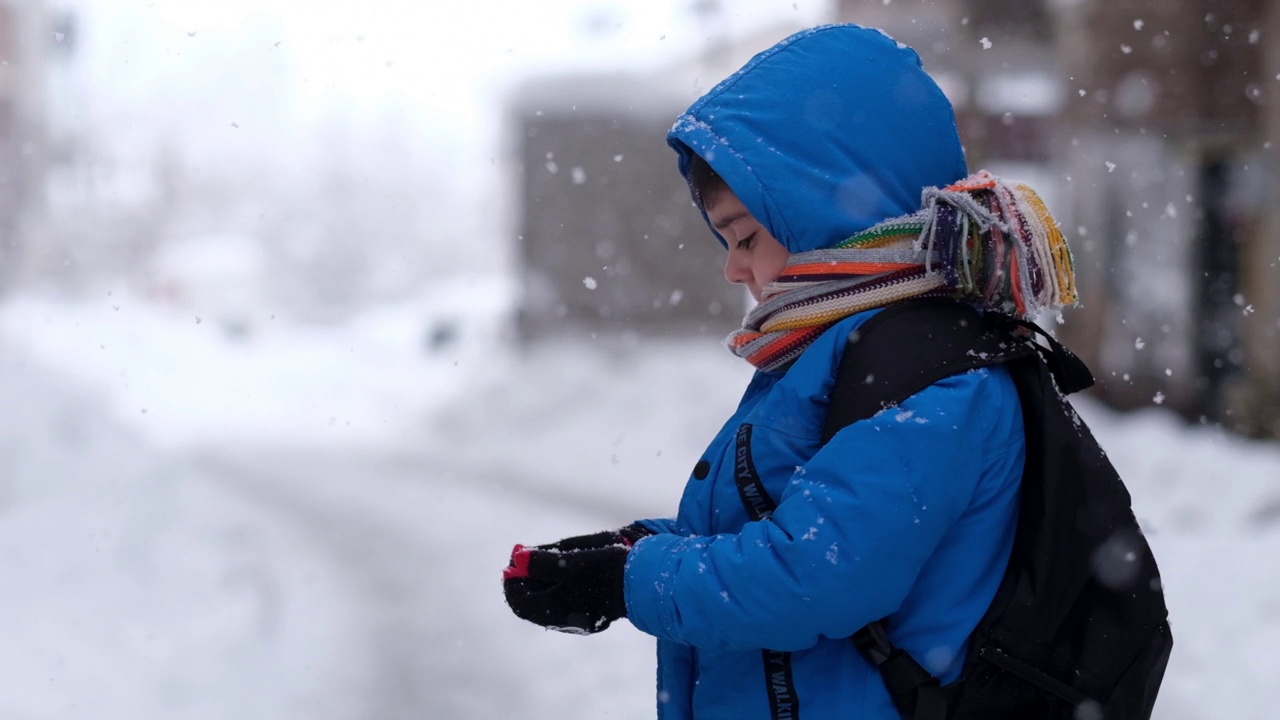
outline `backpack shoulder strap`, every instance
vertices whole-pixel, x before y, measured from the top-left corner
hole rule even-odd
[[[869,319],[851,333],[830,395],[823,435],[824,444],[848,424],[873,416],[886,407],[898,404],[941,379],[975,368],[998,364],[1036,352],[1036,345],[1018,334],[1009,318],[982,314],[970,306],[944,298],[922,298],[895,303]]]
[[[970,306],[942,298],[926,298],[900,302],[882,310],[851,333],[831,392],[823,436],[824,444],[850,423],[871,417],[886,407],[896,405],[938,381],[961,372],[1040,354],[1051,355],[1033,341],[1027,330],[1047,336],[1034,325],[996,314],[982,314]],[[856,632],[852,639],[861,653],[881,674],[900,713],[915,720],[943,720],[947,713],[947,695],[941,684],[910,655],[890,642],[883,621],[876,621]],[[1054,355],[1059,346],[1050,338]],[[1064,382],[1075,385],[1079,376]]]

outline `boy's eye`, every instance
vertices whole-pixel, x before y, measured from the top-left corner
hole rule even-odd
[[[743,250],[750,249],[755,237],[756,237],[756,233],[753,233],[738,241],[737,246],[738,248]]]

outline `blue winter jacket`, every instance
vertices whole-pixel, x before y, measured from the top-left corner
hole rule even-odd
[[[897,717],[879,674],[861,658],[848,637],[871,621],[887,618],[891,639],[946,682],[960,672],[967,638],[993,597],[1010,554],[1025,450],[1020,407],[1010,376],[1000,367],[975,370],[940,381],[895,407],[845,428],[825,446],[820,442],[829,396],[849,333],[873,312],[848,317],[827,331],[786,371],[756,373],[736,410],[710,444],[689,478],[676,518],[644,521],[656,534],[636,542],[626,565],[625,596],[630,622],[658,639],[658,716],[663,720],[814,720]],[[832,26],[802,33],[761,54],[695,104],[674,126],[669,139],[686,171],[690,151],[704,156],[749,208],[792,251],[823,247],[888,217],[912,211],[922,188],[963,178],[964,166],[950,106],[920,68],[916,55],[877,32],[851,26]],[[778,508],[765,520],[751,521],[735,480],[736,473],[757,473]]]

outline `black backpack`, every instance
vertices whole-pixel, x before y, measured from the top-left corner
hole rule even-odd
[[[871,624],[853,637],[863,655],[879,669],[902,715],[913,720],[1124,720],[1149,719],[1173,644],[1157,564],[1132,512],[1129,493],[1097,442],[1063,396],[1093,385],[1091,372],[1077,357],[1034,324],[938,298],[906,301],[886,308],[852,332],[830,401],[824,441],[852,422],[869,417],[948,376],[979,367],[1001,364],[1009,369],[1021,400],[1026,437],[1026,462],[1021,488],[1020,513],[1011,559],[992,604],[971,635],[966,662],[958,681],[942,686],[908,654],[890,644],[883,621]]]

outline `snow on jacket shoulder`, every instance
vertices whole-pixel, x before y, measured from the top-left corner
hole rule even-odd
[[[1011,379],[1003,368],[982,368],[939,381],[896,407],[844,428],[825,446],[820,443],[827,402],[848,334],[875,311],[850,316],[823,334],[786,373],[757,373],[733,415],[711,443],[688,482],[676,519],[650,524],[658,533],[635,544],[626,568],[625,592],[629,619],[638,628],[659,638],[659,717],[665,720],[776,719],[769,685],[785,679],[785,702],[798,704],[806,718],[897,718],[879,675],[858,654],[848,637],[871,621],[889,617],[890,637],[946,682],[958,675],[967,637],[994,596],[1011,550],[1025,450],[1020,405]],[[778,507],[766,520],[751,521],[735,478],[737,472],[756,472]]]

